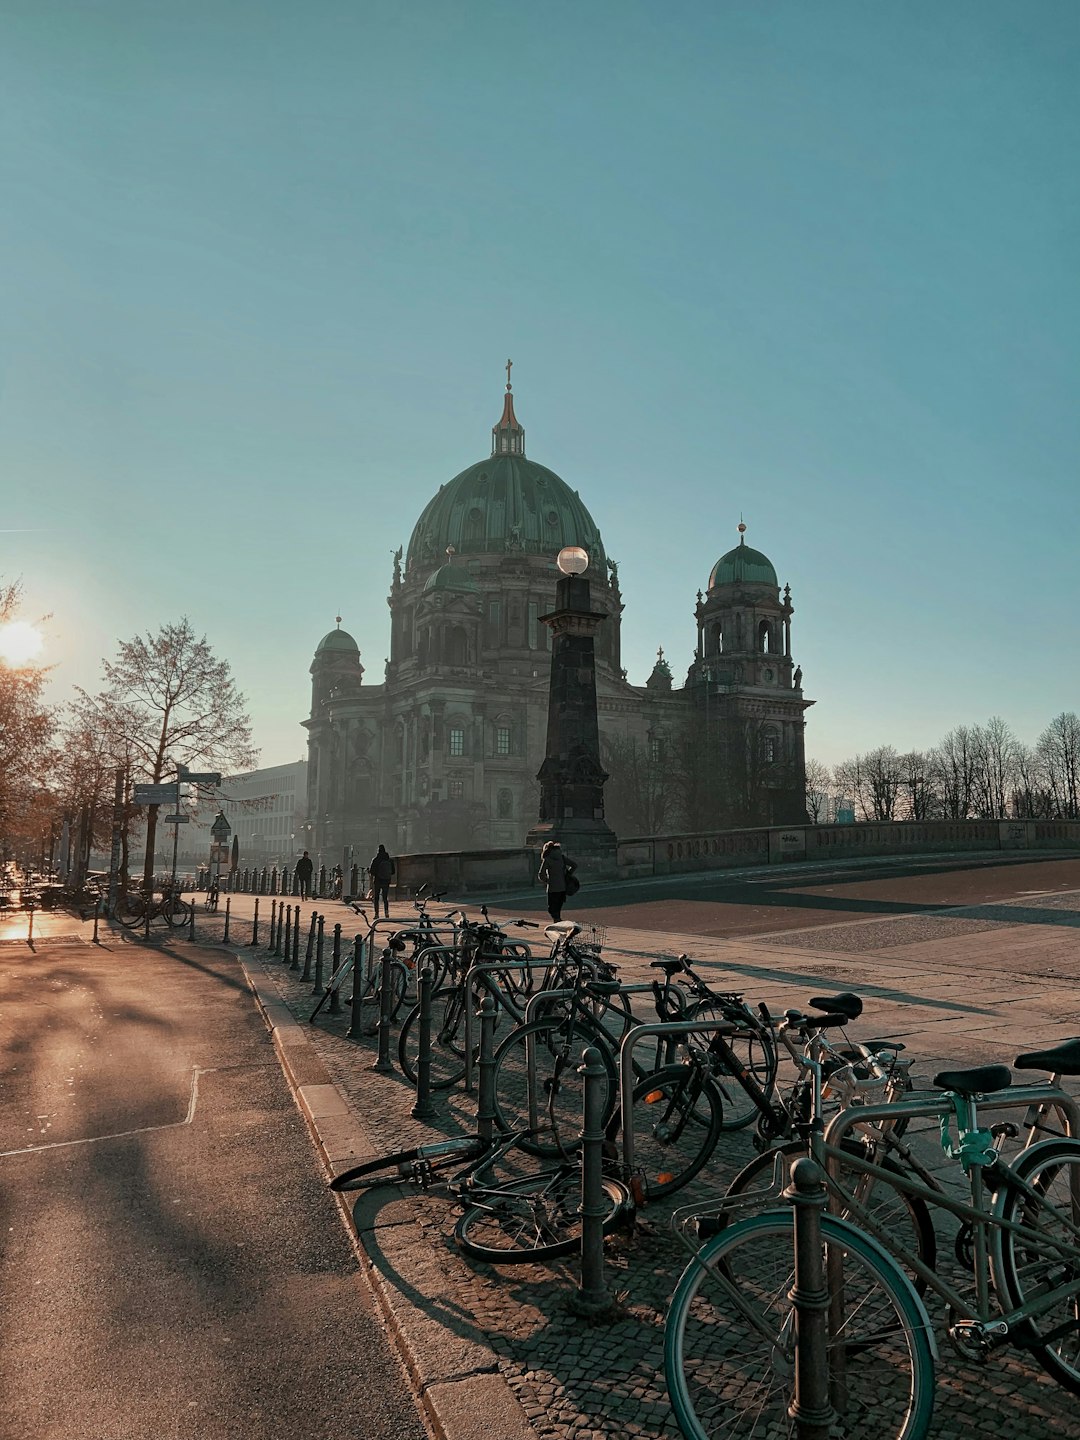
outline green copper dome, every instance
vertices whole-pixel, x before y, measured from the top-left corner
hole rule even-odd
[[[492,456],[471,466],[442,487],[422,512],[409,541],[406,567],[440,565],[449,546],[458,556],[516,552],[554,557],[566,546],[582,546],[590,554],[590,573],[606,577],[607,563],[598,528],[578,495],[554,472],[524,456],[524,430],[515,417],[509,378],[502,416],[492,431]]]
[[[778,588],[778,580],[774,567],[767,557],[759,551],[748,546],[743,541],[718,560],[710,574],[707,587],[710,592],[720,585],[738,583],[763,584]]]
[[[436,590],[472,593],[478,593],[478,588],[474,580],[464,566],[449,563],[443,565],[429,577],[424,586],[424,593]]]
[[[334,651],[359,654],[359,648],[356,641],[349,633],[342,630],[340,626],[323,637],[316,649],[316,655]]]

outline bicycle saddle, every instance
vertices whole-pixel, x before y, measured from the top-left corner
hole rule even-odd
[[[567,921],[551,922],[545,929],[545,936],[553,941],[560,939],[568,939],[579,933],[580,927],[573,922]]]
[[[1072,1076],[1080,1075],[1080,1037],[1062,1042],[1049,1049],[1025,1053],[1016,1057],[1015,1066],[1019,1069],[1035,1069]]]
[[[1012,1076],[1008,1067],[1001,1065],[989,1065],[980,1067],[953,1071],[941,1072],[934,1076],[932,1084],[937,1087],[967,1096],[1005,1089],[1011,1085]]]
[[[863,1010],[863,1002],[858,996],[851,992],[842,992],[834,996],[819,997],[811,998],[808,1003],[816,1009],[825,1011],[830,1014],[842,1015],[845,1019],[852,1020],[859,1018]]]
[[[651,968],[658,968],[663,970],[668,976],[681,972],[684,968],[684,964],[682,958],[667,958],[655,960],[650,962]]]

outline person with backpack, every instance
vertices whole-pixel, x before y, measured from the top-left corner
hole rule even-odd
[[[375,918],[379,917],[380,896],[382,901],[384,916],[389,917],[388,895],[390,882],[395,873],[395,863],[386,850],[384,845],[380,843],[376,854],[369,863],[368,871],[371,881],[371,892]]]
[[[546,841],[542,848],[538,877],[546,887],[548,911],[553,921],[559,921],[568,893],[575,893],[580,887],[575,877],[576,865],[564,854],[558,841]]]

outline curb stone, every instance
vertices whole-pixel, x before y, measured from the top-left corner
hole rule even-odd
[[[499,1434],[501,1440],[538,1440],[537,1433],[498,1367],[497,1355],[484,1344],[453,1337],[443,1326],[389,1283],[368,1252],[371,1232],[354,1226],[347,1197],[335,1195],[340,1213],[402,1361],[417,1389],[420,1406],[438,1440],[477,1440]],[[263,992],[249,958],[233,950],[273,1040],[282,1069],[307,1124],[325,1170],[331,1175],[360,1157],[376,1154],[368,1133],[314,1051],[303,1027],[279,998]],[[426,1244],[412,1233],[395,1240],[395,1233],[416,1231],[414,1225],[400,1225],[379,1231],[379,1244],[384,1254],[393,1256],[395,1272],[409,1279],[418,1269],[429,1273],[433,1264]]]

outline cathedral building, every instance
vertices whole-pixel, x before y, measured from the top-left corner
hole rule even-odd
[[[683,688],[676,688],[662,651],[645,686],[630,685],[621,664],[622,603],[617,566],[606,554],[598,526],[576,490],[525,453],[525,431],[516,418],[509,369],[502,414],[492,431],[491,454],[440,487],[418,518],[406,549],[395,554],[390,589],[390,655],[381,684],[365,683],[359,645],[339,624],[321,640],[314,654],[308,736],[308,848],[336,859],[348,845],[361,860],[381,841],[397,852],[519,847],[538,814],[538,772],[545,748],[551,635],[542,618],[554,609],[558,551],[580,545],[588,554],[593,609],[606,617],[596,636],[596,685],[609,822],[620,836],[767,823],[790,824],[804,819],[803,691],[791,654],[791,601],[765,556],[741,543],[715,564],[704,596],[698,591],[696,654]]]

